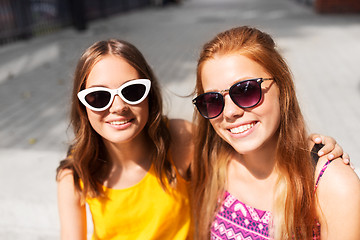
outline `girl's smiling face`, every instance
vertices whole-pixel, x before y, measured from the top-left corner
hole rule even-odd
[[[273,80],[265,81],[261,84],[262,90],[262,99],[257,105],[251,108],[242,109],[235,104],[231,99],[228,93],[224,93],[224,98],[225,104],[223,112],[218,117],[209,120],[217,134],[228,143],[240,154],[247,154],[267,146],[275,147],[277,142],[277,132],[280,122],[280,115],[279,92],[277,85]],[[240,54],[227,54],[223,55],[217,55],[212,59],[205,61],[201,70],[202,84],[205,92],[215,91],[219,92],[223,90],[228,89],[235,83],[246,79],[263,78],[269,78],[273,77],[268,74],[263,67],[254,61]]]
[[[134,105],[130,105],[126,103],[117,95],[116,95],[110,107],[103,111],[93,111],[87,108],[86,109],[89,121],[94,130],[103,137],[103,139],[113,143],[123,143],[133,141],[142,136],[143,130],[148,120],[149,111],[148,100],[147,98],[141,103]],[[134,68],[123,59],[112,55],[107,55],[94,65],[86,81],[85,88],[96,87],[106,87],[112,89],[116,89],[129,80],[139,79],[139,75],[135,68]]]

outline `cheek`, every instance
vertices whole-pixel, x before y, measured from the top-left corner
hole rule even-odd
[[[145,101],[139,104],[136,108],[136,111],[135,109],[133,110],[137,112],[135,114],[140,117],[141,121],[143,124],[144,125],[148,122],[149,118],[149,112],[150,110],[148,100],[146,99]]]
[[[268,93],[268,96],[264,98],[266,98],[266,99],[265,103],[268,105],[269,111],[273,111],[273,114],[280,115],[280,91],[276,84],[274,85],[273,85]]]
[[[99,129],[97,127],[100,122],[101,122],[102,116],[102,115],[98,113],[94,113],[94,112],[88,109],[86,109],[89,122],[90,122],[90,124],[94,130],[95,130]]]
[[[278,129],[280,125],[281,115],[280,109],[280,105],[278,103],[277,106],[273,111],[274,111],[274,124],[276,129]],[[276,115],[275,113],[276,111]]]
[[[213,128],[216,133],[221,137],[223,136],[222,129],[220,126],[222,120],[219,118],[221,118],[220,116],[214,119],[210,119],[209,121]]]
[[[149,110],[150,110],[148,101],[146,100],[144,104],[144,106],[142,110],[142,115],[144,119],[145,122],[148,122],[149,118]]]
[[[280,115],[280,106],[279,99],[276,97],[271,100],[272,101],[267,101],[267,104],[264,105],[264,113],[267,117],[268,121],[271,126],[268,127],[271,127],[273,129],[277,129],[279,128],[281,116]]]

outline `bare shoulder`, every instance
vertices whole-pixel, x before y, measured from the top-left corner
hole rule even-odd
[[[57,182],[58,198],[61,199],[67,199],[74,198],[77,202],[80,198],[79,192],[76,189],[74,181],[73,171],[69,169],[63,169],[58,173],[57,178]]]
[[[63,169],[61,170],[60,170],[57,176],[57,179],[56,179],[59,184],[59,182],[63,182],[66,181],[64,182],[72,181],[73,184],[73,171],[70,169]]]
[[[171,147],[171,152],[174,163],[180,174],[185,178],[191,162],[193,158],[193,125],[191,122],[181,119],[170,119],[169,122],[169,127],[172,140]]]
[[[85,204],[81,202],[80,192],[75,188],[74,182],[73,171],[69,169],[62,169],[59,173],[57,177],[57,181],[58,185],[57,190],[58,207],[60,222],[60,230],[61,240],[79,239],[86,240],[87,233],[86,212]]]
[[[320,180],[316,191],[317,195],[318,203],[317,209],[321,226],[322,235],[326,235],[326,239],[360,239],[360,231],[358,226],[360,225],[360,182],[359,178],[355,172],[339,158],[329,163]],[[327,160],[320,158],[319,162],[316,169],[316,179]],[[342,223],[347,222],[346,226]]]
[[[336,191],[339,195],[340,193],[345,194],[354,193],[354,191],[360,193],[360,182],[359,178],[353,169],[348,165],[344,164],[341,158],[337,158],[329,163],[326,168],[319,182],[319,191],[321,189],[325,190]],[[316,175],[315,179],[316,179],[325,165],[327,161],[326,157],[321,157],[318,162],[315,173]]]

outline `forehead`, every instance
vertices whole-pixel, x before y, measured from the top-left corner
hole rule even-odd
[[[227,89],[236,82],[243,80],[254,78],[263,77],[268,77],[269,75],[261,65],[247,57],[239,54],[230,54],[226,55],[217,55],[213,58],[205,62],[201,70],[201,78],[204,91],[219,90]]]
[[[125,60],[123,58],[111,55],[108,55],[104,57],[94,65],[89,74],[86,83],[86,87],[97,86],[106,86],[112,88],[117,88],[125,82],[129,80],[136,79],[139,77],[137,70],[133,67]]]

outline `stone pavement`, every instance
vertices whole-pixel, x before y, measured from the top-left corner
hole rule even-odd
[[[309,8],[299,4],[294,0],[274,0],[270,1],[254,0],[184,0],[182,4],[158,8],[147,8],[121,14],[91,23],[88,30],[82,33],[68,29],[30,40],[0,47],[0,190],[0,239],[59,239],[59,222],[57,213],[55,171],[59,160],[63,158],[72,135],[68,125],[69,95],[71,87],[71,77],[80,53],[94,41],[114,37],[130,41],[140,49],[153,67],[161,82],[166,99],[166,108],[170,117],[192,119],[191,97],[184,97],[192,92],[194,86],[196,62],[200,46],[218,32],[234,26],[243,25],[257,26],[273,35],[293,71],[300,101],[311,132],[317,132],[334,137],[350,155],[353,163],[359,171],[360,167],[360,139],[356,137],[360,132],[360,72],[358,55],[360,57],[360,15],[317,15]]]

